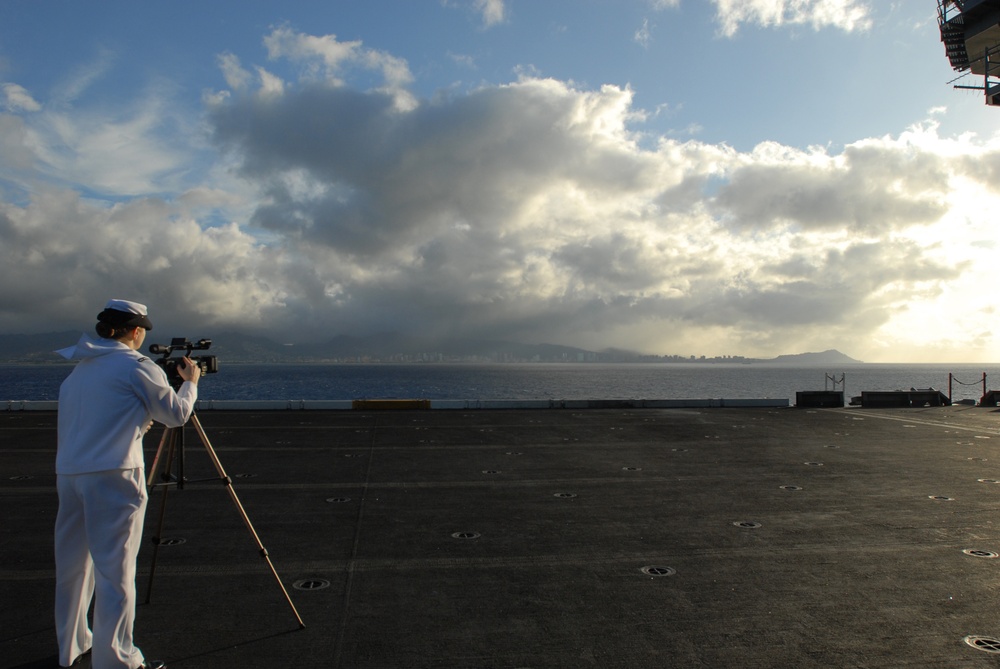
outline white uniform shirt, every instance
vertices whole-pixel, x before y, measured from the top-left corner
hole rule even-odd
[[[144,468],[142,439],[145,428],[151,419],[170,427],[182,427],[191,415],[197,396],[197,385],[185,381],[176,393],[170,386],[165,373],[153,360],[117,341],[108,339],[93,339],[84,334],[76,346],[58,351],[64,358],[81,360],[60,387],[58,417],[58,445],[56,461],[56,474],[70,475],[118,469]]]

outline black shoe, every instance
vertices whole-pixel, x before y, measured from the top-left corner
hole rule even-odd
[[[166,664],[162,662],[158,661],[148,662],[150,661],[144,661],[142,665],[137,669],[166,669]]]

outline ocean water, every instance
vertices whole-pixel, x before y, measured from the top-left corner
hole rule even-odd
[[[985,372],[987,389],[1000,389],[1000,365],[953,365],[867,364],[834,369],[761,364],[642,363],[636,364],[555,363],[551,364],[230,364],[220,361],[219,372],[204,377],[199,386],[199,397],[208,400],[300,400],[421,399],[483,400],[492,399],[751,399],[766,398],[795,400],[795,392],[828,389],[844,390],[847,398],[865,391],[930,388],[949,393],[949,374],[953,374],[952,401],[981,398]],[[57,400],[59,384],[72,369],[70,363],[47,365],[0,365],[0,400]],[[845,382],[834,385],[828,376]]]

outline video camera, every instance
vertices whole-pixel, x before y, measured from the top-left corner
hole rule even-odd
[[[151,344],[148,349],[151,354],[162,354],[161,358],[154,361],[163,368],[172,387],[177,388],[183,383],[183,379],[180,375],[177,368],[180,359],[168,357],[175,351],[184,350],[187,357],[200,368],[202,375],[218,372],[218,365],[216,356],[191,356],[190,353],[195,350],[208,350],[213,342],[209,339],[201,339],[195,343],[183,338],[173,338],[169,346],[158,344]]]

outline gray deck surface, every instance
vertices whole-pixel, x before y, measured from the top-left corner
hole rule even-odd
[[[968,635],[1000,638],[1000,560],[987,556],[1000,548],[1000,415],[996,409],[959,406],[921,409],[692,409],[489,411],[203,412],[198,416],[306,626],[302,630],[224,487],[217,482],[193,483],[169,493],[163,537],[184,542],[160,547],[150,602],[138,608],[137,639],[149,659],[163,659],[171,667],[477,668],[812,667],[998,667],[1000,656],[967,643]],[[52,622],[55,420],[54,412],[0,412],[0,667],[56,667],[56,647]],[[192,479],[215,474],[195,431],[186,434],[185,476]],[[140,601],[150,581],[151,541],[139,557]],[[145,534],[155,534],[162,492],[152,493]],[[149,465],[160,431],[147,438]]]

